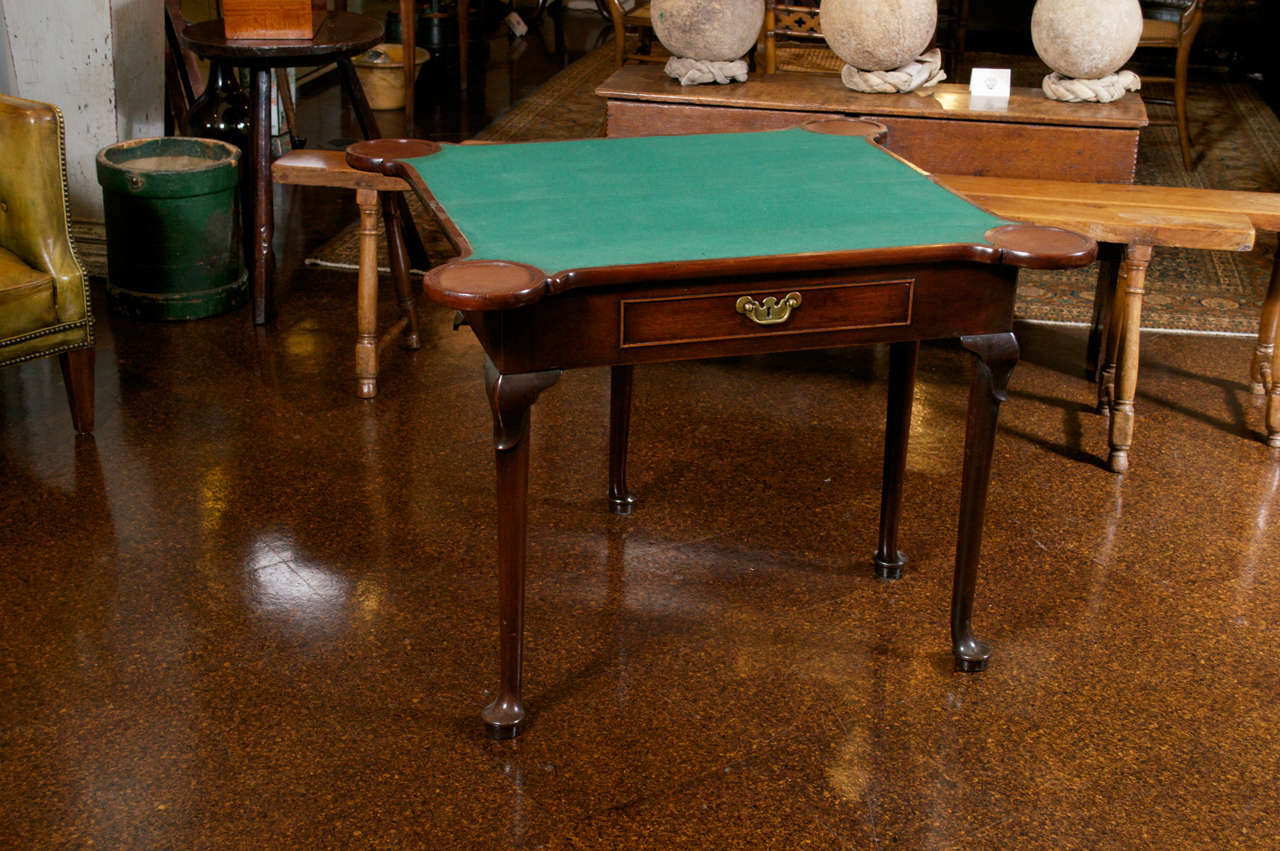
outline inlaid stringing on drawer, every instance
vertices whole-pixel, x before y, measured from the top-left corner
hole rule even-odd
[[[803,286],[782,283],[773,288],[751,288],[719,293],[624,299],[620,303],[620,348],[738,339],[774,335],[799,335],[905,325],[911,322],[914,279],[891,280]],[[759,325],[735,308],[738,300],[745,295],[762,303],[769,296],[781,302],[790,293],[798,293],[801,301],[784,323]]]

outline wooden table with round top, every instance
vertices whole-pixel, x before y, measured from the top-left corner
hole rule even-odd
[[[226,39],[222,19],[201,22],[188,27],[182,35],[189,48],[202,57],[249,69],[251,76],[251,114],[252,136],[247,157],[252,173],[253,206],[253,246],[250,259],[255,324],[265,324],[273,318],[275,310],[272,288],[273,266],[272,241],[274,232],[273,209],[273,188],[270,167],[271,103],[271,72],[274,68],[337,63],[344,89],[350,98],[363,137],[376,138],[381,134],[350,59],[379,43],[383,37],[383,25],[375,19],[343,12],[332,12],[327,15],[312,39]],[[382,208],[389,232],[400,232],[402,211],[388,193]]]

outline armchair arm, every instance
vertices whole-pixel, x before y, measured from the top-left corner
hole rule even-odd
[[[55,285],[55,308],[60,323],[84,321],[89,309],[85,274],[75,254],[70,235],[68,187],[65,164],[65,144],[62,114],[56,106],[12,97],[0,96],[0,244],[30,266],[53,274]]]

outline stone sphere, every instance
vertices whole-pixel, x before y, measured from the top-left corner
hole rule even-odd
[[[896,69],[915,59],[925,51],[933,37],[937,23],[937,0],[820,0],[820,21],[824,38],[832,50],[847,64],[862,71],[880,71]]]
[[[1067,77],[1082,79],[1098,79],[1118,71],[1130,58],[1138,45],[1143,25],[1142,13],[1138,0],[1037,0],[1031,19],[1031,30],[1034,47],[1042,60],[1053,70]]]
[[[740,59],[755,45],[761,29],[764,15],[764,0],[652,0],[650,7],[653,30],[660,43],[675,56],[707,61],[730,61]]]

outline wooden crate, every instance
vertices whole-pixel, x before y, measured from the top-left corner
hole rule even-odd
[[[223,18],[226,39],[312,39],[325,13],[318,11],[313,15],[312,0],[223,0]]]

